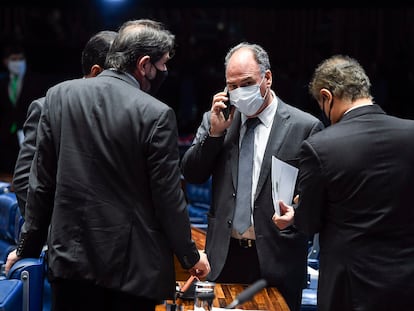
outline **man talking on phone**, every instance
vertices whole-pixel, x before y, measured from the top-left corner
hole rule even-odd
[[[204,114],[192,145],[182,157],[182,172],[186,180],[191,183],[202,183],[212,176],[212,202],[208,217],[208,225],[206,241],[206,252],[212,267],[208,279],[218,282],[250,284],[262,278],[266,280],[269,286],[277,287],[284,297],[291,311],[300,311],[302,291],[306,284],[307,252],[308,237],[298,232],[292,226],[280,231],[273,221],[275,207],[272,198],[271,165],[273,156],[293,166],[298,167],[298,153],[302,141],[323,128],[323,124],[315,117],[285,103],[272,89],[272,73],[267,52],[260,45],[243,42],[230,49],[225,58],[226,90],[214,95],[210,110]],[[230,103],[234,106],[227,120],[222,110]]]

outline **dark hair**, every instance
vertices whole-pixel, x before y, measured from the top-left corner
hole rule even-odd
[[[136,63],[139,58],[146,55],[150,56],[152,64],[153,63],[157,62],[165,53],[172,52],[175,44],[175,36],[169,31],[165,29],[161,23],[147,19],[141,19],[139,20],[127,21],[120,28],[107,56],[106,63],[107,68],[113,68],[117,70],[132,73],[136,66]]]
[[[225,68],[227,68],[230,59],[233,54],[237,51],[244,48],[250,50],[253,54],[262,74],[264,75],[266,71],[271,69],[268,53],[264,50],[264,48],[257,44],[253,44],[248,42],[242,42],[237,45],[233,47],[230,49],[225,57]]]
[[[109,50],[111,45],[117,34],[115,31],[100,31],[90,38],[86,44],[82,52],[81,62],[83,75],[87,75],[90,71],[92,66],[96,64],[105,69],[105,64],[106,56]]]
[[[343,99],[348,99],[352,101],[362,98],[369,98],[372,100],[374,99],[370,93],[371,83],[365,71],[357,60],[346,55],[335,55],[322,61],[317,67],[314,72],[308,87],[309,88],[309,92],[317,101],[320,100],[320,90],[324,88],[328,89],[333,95]]]
[[[21,54],[25,55],[25,49],[22,43],[20,42],[10,42],[5,44],[3,49],[2,50],[2,57],[4,58],[8,57],[13,54]]]

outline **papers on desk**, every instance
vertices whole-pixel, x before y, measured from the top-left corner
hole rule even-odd
[[[280,160],[274,156],[272,156],[271,178],[272,184],[272,196],[275,212],[279,217],[280,215],[279,201],[281,200],[287,204],[292,205],[294,191],[298,172],[297,168],[287,163]]]

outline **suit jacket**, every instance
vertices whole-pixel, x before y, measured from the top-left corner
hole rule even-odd
[[[322,124],[318,119],[307,113],[286,104],[278,98],[278,105],[264,156],[254,202],[254,227],[256,235],[256,244],[262,277],[266,279],[269,285],[278,287],[285,297],[291,292],[300,297],[301,289],[305,286],[307,247],[307,237],[291,227],[280,231],[273,222],[274,207],[272,201],[271,178],[271,167],[272,155],[292,165],[298,167],[298,154],[300,145],[304,139],[323,128]],[[241,114],[236,110],[233,122],[223,137],[211,137],[207,134],[210,127],[210,112],[205,113],[192,145],[183,156],[182,163],[182,171],[186,180],[191,183],[200,183],[206,181],[212,174],[212,202],[208,217],[208,229],[206,239],[206,251],[212,268],[208,278],[214,280],[218,277],[225,263],[232,231],[232,223],[235,206],[235,196],[237,192],[237,173]]]
[[[24,216],[25,208],[28,186],[30,169],[36,148],[36,140],[37,130],[42,108],[44,104],[45,98],[43,97],[33,101],[28,108],[26,121],[23,126],[24,138],[16,162],[13,178],[13,188],[17,198],[21,214]]]
[[[8,88],[9,86],[9,75],[4,76],[0,81],[0,158],[0,170],[6,173],[13,174],[15,164],[19,150],[19,145],[17,135],[16,133],[11,133],[10,129],[15,122],[17,129],[22,129],[25,121],[28,107],[34,99],[44,96],[48,87],[52,84],[52,80],[43,75],[28,71],[24,76],[20,93],[20,94],[14,106],[9,98]]]
[[[345,114],[340,122],[309,138],[302,146],[299,180],[300,202],[296,210],[295,223],[298,228],[308,233],[319,232],[320,252],[320,265],[318,299],[318,310],[365,310],[414,310],[414,209],[410,199],[414,183],[414,121],[387,116],[378,105],[359,107]]]
[[[116,289],[135,295],[155,299],[172,298],[175,292],[174,252],[185,270],[191,267],[199,260],[199,254],[191,235],[191,229],[180,179],[177,123],[174,112],[171,108],[139,89],[137,81],[122,73],[106,70],[94,79],[79,79],[63,82],[51,88],[47,93],[38,129],[37,147],[30,173],[28,194],[25,215],[18,251],[23,257],[38,256],[48,235],[48,265],[51,278],[89,280],[100,286]]]

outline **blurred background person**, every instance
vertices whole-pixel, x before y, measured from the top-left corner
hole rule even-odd
[[[0,173],[12,176],[21,143],[23,139],[23,132],[22,130],[26,117],[27,108],[34,99],[44,96],[49,85],[49,81],[44,76],[31,71],[26,59],[25,48],[21,42],[11,40],[6,42],[2,51],[2,58],[4,66],[7,68],[8,72],[0,78]]]

